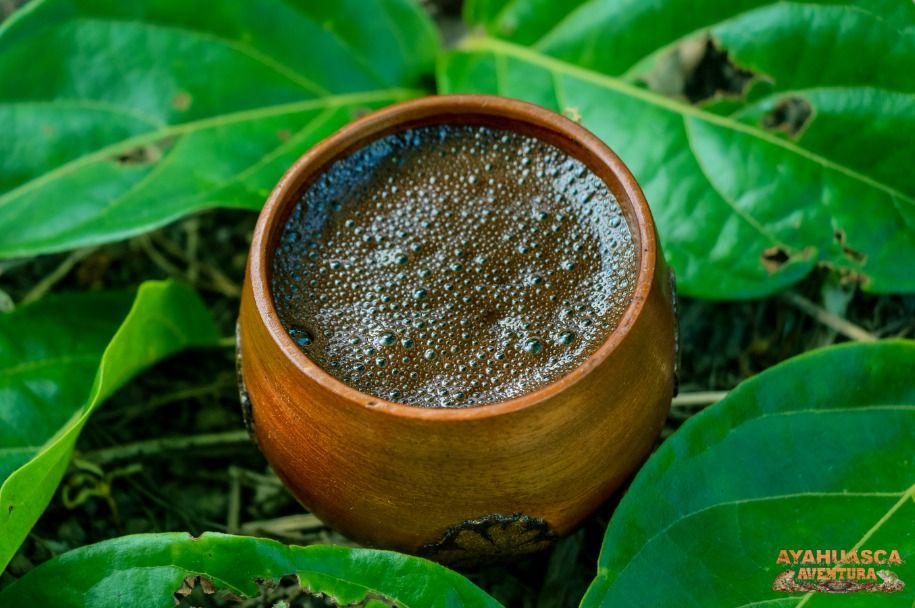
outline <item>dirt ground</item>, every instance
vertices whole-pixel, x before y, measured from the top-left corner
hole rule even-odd
[[[284,489],[243,432],[234,373],[234,349],[231,344],[248,242],[256,216],[247,212],[218,211],[201,214],[140,238],[83,251],[3,264],[0,287],[17,303],[74,259],[79,259],[50,289],[54,291],[133,287],[144,279],[175,277],[194,283],[212,309],[226,338],[224,348],[183,353],[149,370],[122,389],[94,415],[82,434],[74,462],[58,493],[3,577],[17,577],[50,557],[79,546],[130,533],[183,530],[196,534],[209,530],[266,536],[290,543],[350,543],[305,512]],[[722,303],[681,299],[681,391],[669,415],[663,438],[675,430],[683,421],[739,382],[791,356],[817,347],[849,339],[834,328],[880,337],[911,336],[915,330],[915,297],[872,296],[836,283],[824,272],[818,272],[782,296],[749,302]],[[602,536],[612,510],[612,503],[552,550],[519,563],[470,573],[472,579],[508,606],[575,606],[593,575]]]

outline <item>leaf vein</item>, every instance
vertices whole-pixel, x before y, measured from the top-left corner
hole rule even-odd
[[[787,247],[787,244],[783,242],[773,234],[764,228],[765,227],[748,212],[740,208],[735,201],[731,199],[728,195],[719,189],[717,185],[712,179],[711,174],[702,157],[695,145],[693,134],[690,129],[687,117],[683,115],[683,128],[687,144],[702,174],[713,191],[731,208],[733,212],[747,223],[752,228],[765,238],[771,243]]]
[[[169,23],[161,23],[149,21],[137,22],[113,17],[95,18],[76,18],[72,21],[108,23],[113,24],[128,24],[163,31],[169,31],[224,45],[246,56],[304,89],[309,91],[318,96],[328,95],[329,91],[300,72],[281,62],[275,58],[254,48],[240,41],[204,31]]]
[[[651,91],[637,87],[612,76],[607,75],[541,54],[521,46],[488,37],[473,37],[464,42],[463,49],[467,51],[487,51],[511,56],[548,70],[556,70],[582,80],[643,101],[660,109],[684,116],[690,116],[705,122],[751,136],[761,141],[781,148],[797,156],[846,176],[915,206],[915,199],[890,186],[839,163],[800,147],[794,143],[750,125],[736,121],[730,117],[718,115],[662,96]]]
[[[9,377],[55,365],[64,365],[79,362],[90,362],[99,360],[99,355],[65,355],[27,361],[11,367],[0,369],[0,377]]]
[[[5,205],[34,189],[98,160],[112,156],[140,145],[151,143],[168,137],[231,124],[297,113],[319,108],[361,104],[379,101],[391,101],[419,95],[422,91],[396,88],[349,94],[342,94],[290,103],[265,106],[217,115],[190,122],[171,125],[165,128],[140,134],[109,145],[70,161],[3,194],[0,198],[0,207]]]
[[[670,523],[647,539],[638,550],[628,560],[625,567],[618,572],[615,580],[622,576],[640,554],[659,537],[668,533],[671,529],[692,518],[717,509],[777,500],[789,500],[799,498],[900,498],[889,511],[895,512],[912,494],[915,489],[915,484],[908,489],[898,492],[803,492],[738,499],[712,504],[683,515]],[[611,571],[605,566],[599,566],[597,575],[608,579]]]

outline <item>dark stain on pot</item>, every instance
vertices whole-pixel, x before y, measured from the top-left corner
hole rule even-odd
[[[424,546],[418,551],[418,555],[458,568],[480,567],[517,559],[519,555],[528,555],[549,548],[558,537],[544,519],[516,513],[511,515],[497,514],[466,521],[450,527],[439,541]]]
[[[241,336],[238,323],[236,323],[235,337],[236,339],[236,379],[243,420],[244,425],[252,441],[257,445],[257,439],[254,426],[253,411],[251,400],[244,377],[242,363],[242,359]]]
[[[304,353],[334,377],[370,395],[406,404],[433,407],[466,407],[514,398],[545,386],[578,367],[605,341],[631,302],[638,258],[627,222],[607,186],[583,164],[539,139],[507,131],[467,126],[435,126],[410,130],[383,138],[334,163],[311,185],[289,217],[276,249],[273,264],[272,293],[282,324]]]
[[[679,304],[679,300],[676,287],[676,275],[673,268],[668,268],[668,286],[670,293],[673,315],[674,360],[673,383],[673,390],[672,394],[675,398],[679,393],[679,379],[681,363],[680,346]]]

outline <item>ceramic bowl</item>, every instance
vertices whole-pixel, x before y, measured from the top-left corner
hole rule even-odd
[[[675,390],[676,328],[672,281],[660,249],[652,217],[640,187],[616,154],[582,126],[555,113],[520,101],[488,96],[458,95],[430,97],[395,105],[360,118],[310,149],[285,173],[266,202],[253,235],[239,318],[239,350],[243,403],[257,443],[274,470],[300,502],[330,526],[362,544],[419,554],[459,567],[533,553],[573,530],[624,483],[648,455],[658,436]],[[408,128],[439,124],[471,124],[506,129],[540,138],[583,162],[606,183],[621,205],[638,251],[637,277],[633,298],[619,325],[581,366],[541,389],[510,400],[462,409],[424,408],[399,404],[359,392],[326,373],[297,347],[280,322],[270,293],[272,253],[292,208],[312,182],[336,160],[383,136]]]

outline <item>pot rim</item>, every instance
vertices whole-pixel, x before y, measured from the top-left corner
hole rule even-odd
[[[444,421],[464,421],[481,420],[520,411],[550,399],[585,377],[609,357],[626,339],[644,307],[653,283],[658,252],[654,223],[644,194],[629,170],[611,149],[587,129],[557,113],[526,102],[492,95],[457,94],[429,96],[394,104],[360,117],[313,146],[295,161],[276,184],[262,209],[253,233],[248,264],[248,275],[257,312],[271,339],[300,372],[329,391],[358,406],[404,419]],[[461,408],[422,407],[397,403],[359,391],[330,375],[300,350],[280,322],[269,287],[272,232],[277,232],[288,216],[289,208],[300,199],[303,186],[332,162],[378,138],[413,126],[448,123],[448,117],[462,117],[465,124],[473,124],[468,115],[504,119],[555,133],[581,147],[615,176],[628,200],[618,200],[629,220],[634,220],[638,234],[639,263],[632,298],[620,321],[598,348],[579,366],[540,389],[511,399]],[[578,160],[580,155],[556,142],[550,142]]]

